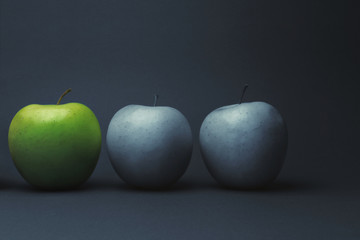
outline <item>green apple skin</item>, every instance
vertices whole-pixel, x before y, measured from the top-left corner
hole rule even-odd
[[[41,105],[35,104],[29,105],[21,109],[14,117],[10,125],[8,137],[9,148],[11,156],[18,170],[25,180],[37,188],[52,190],[73,188],[79,186],[89,178],[96,166],[101,148],[101,132],[98,120],[92,111],[85,105],[78,103],[69,103],[58,105]]]

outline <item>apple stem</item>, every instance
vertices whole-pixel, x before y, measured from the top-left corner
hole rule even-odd
[[[157,103],[159,96],[158,94],[154,94],[154,102],[153,106],[155,107],[157,104]]]
[[[66,90],[60,97],[56,105],[59,105],[63,97],[70,92],[71,92],[72,89],[70,88]]]
[[[248,83],[247,85],[246,83],[243,89],[242,94],[240,99],[239,104],[241,104],[246,91],[248,87]]]

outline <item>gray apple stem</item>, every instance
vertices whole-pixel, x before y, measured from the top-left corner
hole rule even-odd
[[[242,94],[240,99],[239,104],[241,104],[246,91],[248,87],[248,83],[247,85],[246,83],[243,89]]]
[[[56,105],[59,105],[63,97],[70,92],[71,92],[72,89],[70,88],[66,90],[60,97]]]
[[[158,94],[154,94],[154,102],[153,106],[155,107],[157,104],[157,103],[159,96]]]

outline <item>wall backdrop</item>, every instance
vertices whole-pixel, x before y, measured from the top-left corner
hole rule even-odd
[[[249,239],[253,240],[272,239],[360,239],[360,207],[359,203],[360,163],[359,143],[360,127],[360,86],[360,30],[359,7],[355,0],[342,1],[298,0],[178,0],[0,0],[0,239],[18,240],[25,239],[150,239]],[[109,161],[104,141],[98,165],[89,181],[76,191],[54,192],[41,192],[33,190],[18,174],[11,160],[7,144],[8,127],[17,111],[29,104],[55,104],[61,94],[70,87],[74,90],[64,98],[62,102],[80,102],[91,108],[98,118],[104,140],[109,122],[116,111],[129,104],[152,105],[154,92],[160,95],[158,104],[176,107],[188,118],[194,135],[194,151],[188,170],[180,181],[169,191],[140,191],[128,187],[118,178]],[[280,176],[270,188],[257,191],[234,191],[220,188],[208,173],[200,155],[198,139],[200,125],[207,114],[216,108],[238,102],[245,83],[250,85],[243,101],[265,101],[275,106],[286,120],[289,134],[288,154]]]
[[[360,180],[359,173],[360,167],[358,146],[360,130],[359,89],[359,16],[354,1],[251,1],[245,0],[207,1],[139,1],[95,1],[1,0],[0,156],[0,180],[4,183],[22,181],[11,160],[7,145],[7,131],[12,118],[20,108],[32,103],[54,104],[65,89],[70,87],[74,90],[64,98],[62,102],[80,102],[90,107],[98,117],[104,140],[109,121],[117,110],[129,104],[152,104],[154,92],[160,94],[159,105],[168,105],[178,109],[189,119],[195,140],[192,161],[184,178],[196,181],[212,181],[200,157],[198,142],[198,133],[202,120],[212,110],[238,101],[244,84],[250,84],[244,101],[265,101],[277,107],[286,120],[289,132],[289,146],[286,162],[279,179],[297,179],[303,181],[346,185]],[[91,180],[118,178],[110,166],[104,141],[100,158]]]

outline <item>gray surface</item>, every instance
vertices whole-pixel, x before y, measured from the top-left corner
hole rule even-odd
[[[269,104],[264,102],[253,102],[245,103],[226,106],[217,109],[211,112],[204,120],[201,126],[199,136],[199,142],[202,155],[207,168],[211,174],[217,181],[225,186],[243,189],[261,187],[274,181],[280,172],[285,159],[288,142],[288,137],[286,125],[282,117],[276,108]]]
[[[297,240],[310,239],[338,239],[357,240],[360,236],[359,219],[360,209],[359,204],[360,196],[353,187],[345,186],[330,187],[323,183],[307,183],[288,179],[284,181],[280,180],[267,191],[236,191],[220,189],[214,182],[207,180],[184,178],[177,183],[172,191],[137,191],[117,182],[117,175],[112,178],[93,179],[80,190],[72,192],[35,192],[21,183],[14,183],[10,186],[2,187],[0,200],[1,210],[1,238],[10,240],[33,239],[190,239],[289,239]]]
[[[118,110],[111,120],[107,131],[106,140],[106,145],[109,158],[115,170],[122,179],[127,183],[133,186],[148,188],[161,188],[168,187],[175,183],[185,172],[189,164],[192,155],[193,141],[191,129],[187,120],[179,111],[171,107],[159,106],[152,106],[130,105]]]
[[[0,0],[0,48],[0,239],[69,239],[72,235],[79,239],[128,238],[138,239],[142,236],[154,239],[158,236],[173,236],[184,239],[219,238],[271,239],[359,239],[359,207],[360,157],[358,137],[360,133],[359,87],[360,23],[356,1],[285,1],[277,0],[171,1],[153,0],[115,1],[111,0],[63,1],[35,0]],[[86,189],[77,192],[59,193],[41,193],[30,191],[21,179],[11,160],[7,146],[7,132],[12,118],[20,108],[33,103],[54,104],[66,88],[74,89],[62,102],[80,102],[91,108],[98,118],[104,139],[109,121],[118,109],[130,104],[152,105],[154,93],[160,93],[159,105],[171,106],[181,111],[188,119],[194,134],[195,143],[192,161],[182,180],[187,188],[170,192],[135,192],[124,188],[111,166],[103,144],[98,165]],[[216,188],[201,159],[197,139],[201,123],[207,114],[216,108],[238,102],[244,83],[250,84],[243,101],[264,101],[273,105],[281,112],[288,126],[289,142],[287,158],[279,177],[280,185],[277,190],[262,192],[242,192],[224,191]]]

